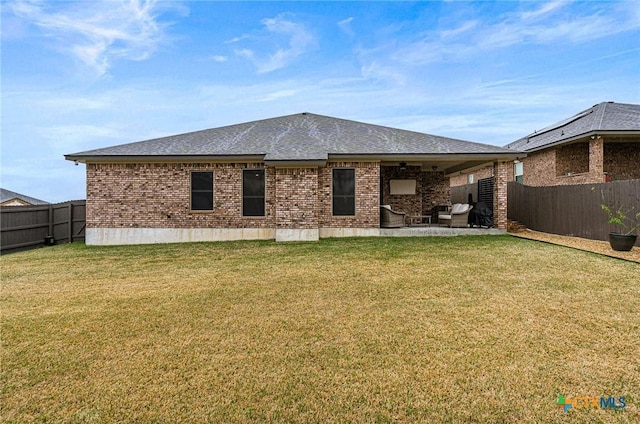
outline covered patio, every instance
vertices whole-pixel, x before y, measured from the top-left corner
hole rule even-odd
[[[400,234],[447,235],[447,230],[463,230],[467,228],[444,228],[443,222],[439,222],[438,215],[447,210],[455,203],[470,203],[468,199],[453,199],[450,186],[450,177],[470,168],[487,165],[493,167],[493,177],[484,198],[471,198],[472,205],[479,201],[487,202],[487,207],[493,212],[493,228],[506,230],[507,171],[511,165],[511,161],[500,160],[473,155],[442,155],[435,158],[412,158],[391,162],[380,162],[380,204],[385,205],[395,212],[403,213],[404,217],[401,227],[408,227],[415,231],[405,231]],[[472,229],[476,235],[479,228]],[[384,223],[380,228],[386,230]]]

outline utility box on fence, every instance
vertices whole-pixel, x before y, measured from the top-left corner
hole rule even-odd
[[[55,240],[53,236],[45,236],[44,241],[45,246],[51,246],[55,245]]]

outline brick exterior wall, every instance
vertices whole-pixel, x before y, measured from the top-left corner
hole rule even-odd
[[[156,228],[272,228],[274,224],[275,203],[274,198],[274,169],[267,168],[265,194],[266,200],[265,217],[242,217],[242,170],[249,168],[263,168],[263,164],[255,163],[217,164],[206,163],[144,163],[140,164],[87,164],[87,228],[118,228],[131,227]],[[214,171],[214,211],[190,211],[190,171]]]
[[[551,149],[538,152],[528,153],[526,158],[521,159],[523,166],[523,183],[526,185],[536,186],[547,185],[554,185],[550,183],[546,184],[543,183],[557,180],[556,179],[556,157],[555,150]]]
[[[577,143],[558,147],[556,150],[556,166],[555,175],[559,177],[576,174],[585,173],[589,172],[590,148],[589,143]]]
[[[474,174],[474,183],[481,179],[488,178],[493,176],[493,165],[486,165],[488,166],[469,172],[463,172],[459,175],[454,176],[450,178],[450,183],[451,187],[463,186],[468,184],[468,178],[469,174]],[[513,175],[514,171],[511,168],[511,180],[514,179]]]
[[[428,215],[431,211],[436,218],[437,216],[437,210],[434,214],[432,210],[435,206],[443,205],[449,205],[451,202],[451,198],[450,187],[448,179],[443,172],[434,172],[429,171],[425,172],[422,172],[422,192],[423,214]]]
[[[604,151],[604,170],[608,178],[612,180],[619,180],[640,179],[640,138],[629,141],[628,139],[623,142],[613,139],[609,142],[610,138],[605,138]]]
[[[318,184],[319,199],[318,203],[320,212],[319,221],[321,228],[379,228],[380,220],[380,214],[379,210],[380,200],[380,164],[376,162],[329,162],[326,166],[319,169]],[[355,216],[333,216],[332,209],[332,168],[354,168],[356,180],[356,195]]]
[[[266,167],[261,163],[148,163],[126,164],[87,164],[87,228],[316,228],[320,227],[343,228],[379,228],[380,163],[333,162],[322,168],[280,168]],[[334,167],[354,168],[356,172],[356,215],[349,217],[332,217],[332,171]],[[242,217],[242,169],[265,168],[265,217]],[[213,171],[214,181],[214,211],[190,211],[190,171],[209,171]]]
[[[532,186],[544,186],[601,183],[608,179],[617,180],[640,179],[640,138],[621,138],[604,137],[586,141],[530,153],[522,159],[524,174],[524,184]],[[472,172],[474,176],[474,181],[491,175],[493,171],[493,165]],[[468,172],[451,178],[451,187],[466,185]],[[510,164],[507,168],[507,181],[515,181],[514,167]]]
[[[391,205],[392,209],[400,212],[404,212],[408,215],[427,215],[431,213],[433,206],[450,204],[450,190],[448,179],[444,176],[444,172],[428,171],[423,171],[421,167],[413,166],[408,166],[404,171],[398,167],[394,166],[392,167],[382,167],[381,171],[383,183],[383,195],[382,204],[387,204]],[[390,180],[394,179],[403,179],[416,180],[416,195],[390,195]]]
[[[276,228],[317,229],[319,224],[318,195],[319,184],[318,183],[318,168],[275,168],[276,224]]]
[[[574,144],[532,153],[522,160],[524,169],[524,184],[532,186],[545,186],[602,183],[608,179],[617,180],[635,179],[640,178],[640,139],[624,139],[605,137]],[[567,175],[570,171],[572,175]]]

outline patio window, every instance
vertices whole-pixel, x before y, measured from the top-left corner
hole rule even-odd
[[[243,197],[242,212],[243,216],[265,216],[265,173],[264,169],[245,169],[243,172],[243,184],[242,189]]]
[[[198,211],[209,211],[213,210],[213,172],[192,171],[191,174],[191,210]]]
[[[355,216],[355,169],[333,169],[333,216]]]

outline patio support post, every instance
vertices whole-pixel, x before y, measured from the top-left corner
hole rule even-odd
[[[493,166],[494,184],[493,203],[494,225],[495,228],[506,230],[507,226],[507,179],[509,162],[499,161],[501,162],[494,162]]]
[[[604,165],[604,139],[600,136],[595,136],[595,138],[589,141],[589,171],[591,182],[598,183],[605,182]]]

